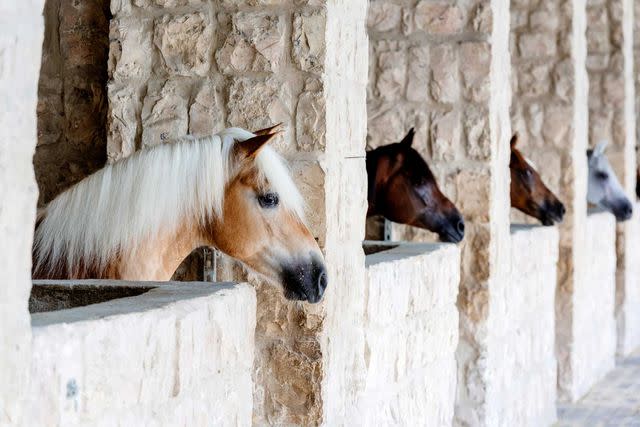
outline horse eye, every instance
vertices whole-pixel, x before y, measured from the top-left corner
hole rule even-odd
[[[603,181],[608,179],[608,174],[605,172],[599,171],[595,173],[596,178]]]
[[[267,193],[256,196],[261,207],[266,209],[268,208],[272,208],[276,207],[279,203],[279,197],[277,193]]]

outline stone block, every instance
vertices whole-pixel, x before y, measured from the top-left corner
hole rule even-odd
[[[164,81],[153,80],[149,82],[146,95],[144,99],[141,117],[142,121],[142,146],[153,146],[188,134],[189,110],[188,101],[191,90],[190,82],[179,78]]]
[[[231,27],[227,33],[223,46],[216,53],[216,60],[219,68],[224,74],[268,71],[273,72],[278,71],[283,60],[285,47],[284,20],[281,16],[258,12],[241,12],[231,16]]]
[[[109,128],[107,148],[107,158],[112,162],[131,155],[136,149],[136,142],[137,136],[140,131],[138,121],[142,108],[139,92],[136,88],[130,85],[123,85],[109,84],[108,88],[109,106],[109,113],[108,120]]]
[[[461,120],[459,110],[453,110],[440,113],[433,113],[431,119],[431,151],[433,155],[433,159],[437,161],[451,161],[459,158],[461,129]]]
[[[460,57],[464,59],[460,62],[460,70],[462,78],[462,88],[464,96],[468,101],[479,103],[486,102],[489,97],[489,93],[490,83],[489,78],[491,58],[491,48],[488,42],[466,42],[461,45],[460,50]]]
[[[457,52],[454,46],[446,44],[442,44],[431,47],[430,56],[431,79],[430,86],[430,92],[431,96],[436,102],[443,103],[453,103],[457,101],[459,97],[459,91],[458,62],[458,57]]]
[[[406,96],[408,101],[417,102],[425,102],[429,100],[430,69],[429,66],[429,46],[416,46],[408,49],[407,91]]]
[[[222,82],[214,80],[207,80],[202,83],[200,87],[196,92],[192,103],[189,107],[189,133],[195,135],[206,135],[213,134],[224,128],[224,96],[223,91],[224,85]]]
[[[383,32],[398,30],[402,21],[402,6],[384,1],[374,1],[370,3],[367,19],[367,26],[370,31]]]
[[[280,122],[289,123],[291,119],[291,95],[288,85],[274,77],[270,77],[265,80],[240,77],[232,80],[229,90],[227,125],[242,127],[249,129],[260,129]]]
[[[292,57],[294,62],[298,65],[301,70],[320,74],[324,69],[326,37],[326,12],[322,10],[311,12],[303,12],[294,14],[292,41]]]
[[[155,20],[154,27],[154,43],[157,48],[165,73],[174,76],[207,76],[211,66],[210,61],[214,30],[214,22],[208,13],[195,12],[190,14],[180,15],[165,15]]]
[[[556,55],[556,39],[554,34],[544,33],[527,33],[519,36],[518,45],[519,54],[523,58],[537,58]]]
[[[122,81],[137,80],[143,81],[149,78],[153,69],[154,57],[154,50],[152,41],[153,35],[153,20],[148,18],[128,17],[117,17],[111,20],[109,38],[110,40],[108,70],[110,78],[118,82]]]
[[[463,12],[459,5],[442,2],[421,1],[417,4],[414,17],[415,21],[415,25],[418,30],[424,31],[430,34],[439,35],[450,35],[458,33],[464,28],[465,21]]]

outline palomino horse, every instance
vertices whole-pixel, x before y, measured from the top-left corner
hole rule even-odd
[[[438,234],[441,240],[448,242],[460,242],[464,236],[464,222],[462,216],[450,200],[442,194],[429,167],[419,153],[411,147],[415,132],[412,128],[401,142],[379,147],[366,153],[366,164],[368,179],[368,209],[367,216],[381,215],[392,221],[430,230]]]
[[[327,274],[319,247],[303,221],[303,201],[283,160],[267,143],[278,134],[274,127],[253,133],[237,128],[228,129],[216,135],[200,138],[188,136],[169,144],[164,144],[140,151],[122,161],[107,166],[64,192],[39,212],[34,241],[34,278],[61,279],[100,278],[134,280],[169,280],[179,264],[194,249],[201,246],[212,246],[240,261],[272,282],[282,283],[286,298],[314,303],[320,300],[327,285]]]
[[[618,221],[624,221],[629,219],[632,215],[633,211],[632,206],[609,163],[604,153],[607,145],[607,141],[601,141],[594,149],[587,151],[588,161],[588,188],[587,199],[589,203],[604,209],[614,214]]]
[[[518,139],[518,135],[514,134],[510,140],[511,153],[509,166],[511,178],[510,190],[511,206],[530,216],[540,220],[543,225],[552,225],[556,222],[562,222],[565,211],[565,207],[557,198],[546,186],[542,181],[540,176],[528,160],[527,161],[516,147]]]

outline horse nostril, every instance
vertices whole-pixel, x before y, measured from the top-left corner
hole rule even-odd
[[[632,213],[633,213],[633,209],[632,208],[629,204],[625,206],[625,216],[627,217],[631,217]]]
[[[460,220],[457,224],[457,229],[460,234],[464,233],[465,229],[464,221]]]
[[[318,292],[319,296],[322,296],[327,286],[328,281],[326,272],[322,271],[318,277],[317,282]]]
[[[561,217],[562,215],[563,217],[566,212],[566,210],[564,206],[564,205],[560,204],[560,209],[559,209]]]

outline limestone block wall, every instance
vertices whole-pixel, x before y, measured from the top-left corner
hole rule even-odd
[[[366,204],[366,177],[364,154],[366,118],[367,44],[365,28],[367,0],[311,1],[288,0],[270,1],[237,0],[173,2],[116,0],[111,3],[113,18],[110,31],[108,157],[113,160],[129,155],[135,150],[185,133],[208,134],[229,125],[256,129],[283,121],[287,130],[275,147],[291,161],[292,171],[308,203],[308,221],[326,255],[330,284],[322,305],[313,307],[285,302],[280,290],[267,286],[258,286],[257,362],[255,368],[255,423],[313,424],[342,424],[352,411],[364,367],[362,320],[364,309],[364,256],[362,250]]]
[[[574,306],[581,303],[575,291],[576,284],[583,282],[589,268],[586,260],[584,228],[586,224],[586,184],[587,170],[586,155],[588,132],[588,83],[586,67],[586,0],[574,0],[569,2],[549,1],[512,1],[511,6],[511,31],[510,44],[512,67],[512,85],[514,93],[511,109],[512,129],[519,134],[519,147],[526,156],[532,159],[545,182],[563,202],[568,210],[560,227],[560,247],[557,277],[558,283],[556,298],[556,344],[558,363],[558,384],[560,397],[569,398],[572,379],[572,331]],[[514,215],[514,220],[531,222],[522,215]]]
[[[509,69],[509,2],[500,0],[435,2],[406,0],[375,0],[370,3],[368,22],[370,41],[369,81],[367,104],[369,128],[367,141],[370,148],[399,140],[411,126],[418,130],[414,145],[429,162],[444,191],[462,211],[466,221],[466,235],[462,246],[461,285],[458,303],[460,314],[460,344],[458,348],[458,398],[455,421],[459,425],[484,425],[491,404],[486,395],[492,363],[498,359],[489,356],[487,322],[492,284],[508,277],[509,263],[500,262],[497,256],[509,254],[509,229],[508,168],[510,125],[508,108],[510,104]],[[395,237],[419,240],[430,239],[429,235],[406,228],[395,233]]]
[[[586,227],[586,246],[587,258],[590,268],[583,281],[574,285],[576,300],[581,302],[573,307],[573,320],[571,363],[573,372],[567,395],[575,400],[583,395],[615,365],[616,339],[616,324],[614,315],[615,303],[615,279],[616,263],[615,240],[615,220],[609,213],[595,213],[588,216]]]
[[[559,249],[557,228],[519,225],[511,228],[512,250],[510,279],[496,284],[491,295],[492,301],[488,327],[491,332],[492,345],[499,349],[500,363],[492,366],[500,371],[493,373],[500,381],[489,390],[490,400],[498,403],[492,407],[490,426],[550,426],[556,421],[557,364],[555,354],[555,311],[556,267]]]
[[[247,284],[171,283],[130,283],[116,282],[115,286],[151,286],[155,288],[141,295],[88,306],[33,314],[33,338],[29,385],[23,425],[61,426],[82,425],[153,425],[162,426],[193,425],[247,426],[252,422],[252,379],[256,306],[255,290]],[[104,286],[106,281],[91,281],[88,286]]]
[[[634,215],[625,226],[628,237],[625,246],[625,259],[628,267],[624,269],[624,275],[622,283],[625,287],[621,288],[619,261],[618,262],[616,290],[616,308],[615,312],[617,324],[617,355],[627,356],[640,347],[640,274],[635,272],[635,268],[640,262],[640,240],[636,238],[640,233],[640,203],[634,202]]]
[[[593,147],[598,141],[605,139],[611,142],[606,153],[630,200],[635,200],[636,172],[636,134],[634,65],[633,52],[633,0],[618,0],[612,1],[588,0],[587,5],[588,26],[589,30],[587,34],[588,50],[587,67],[590,81],[589,104],[590,143]],[[632,287],[637,286],[635,278],[640,275],[640,264],[636,258],[640,256],[635,250],[634,227],[631,221],[617,225],[617,296],[616,313],[625,310],[625,301],[627,294],[637,291]],[[624,336],[628,330],[621,324],[618,328],[621,342],[630,339]]]
[[[458,341],[458,315],[456,305],[459,281],[460,250],[453,245],[404,243],[399,247],[367,256],[367,278],[365,318],[364,323],[366,373],[362,390],[357,402],[358,425],[417,425],[424,424],[444,426],[452,424],[456,389],[456,349]]]
[[[33,163],[40,192],[39,204],[46,204],[62,191],[103,166],[106,159],[106,138],[107,96],[106,92],[110,10],[108,0],[91,1],[57,0],[46,0],[44,9],[45,29],[40,77],[38,88],[38,143]]]
[[[27,395],[28,374],[31,349],[31,329],[27,303],[31,285],[30,277],[31,249],[37,197],[37,189],[33,173],[32,158],[36,143],[36,113],[38,77],[44,28],[41,14],[43,5],[42,0],[28,0],[17,2],[10,0],[1,0],[0,6],[0,201],[0,269],[3,284],[0,288],[0,370],[3,376],[0,391],[0,425],[19,425],[23,418],[22,401]]]

